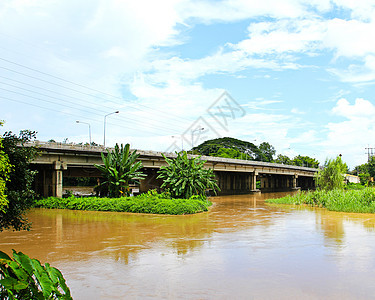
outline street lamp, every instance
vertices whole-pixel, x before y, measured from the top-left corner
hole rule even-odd
[[[105,143],[106,139],[105,135],[106,131],[106,117],[113,114],[119,113],[119,111],[115,111],[115,112],[110,113],[104,116],[104,140],[103,144],[105,149]]]
[[[192,151],[194,147],[193,143],[194,145],[194,137],[193,136],[195,132],[204,130],[203,126],[202,128],[198,128],[194,130],[191,131],[191,135],[192,145]]]
[[[89,123],[84,122],[77,120],[76,123],[80,123],[85,124],[89,126],[89,142],[91,146],[91,127]]]
[[[180,136],[172,136],[172,138],[180,138],[181,140],[181,144],[182,148],[181,148],[183,152],[183,136],[182,135]]]

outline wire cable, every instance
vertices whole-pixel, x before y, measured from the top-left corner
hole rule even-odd
[[[11,64],[36,72],[62,81],[89,90],[108,96],[113,98],[118,99],[123,101],[124,99],[120,97],[104,92],[85,86],[63,78],[58,76],[53,75],[45,72],[40,71],[30,67],[8,60],[4,58],[0,57],[0,60],[4,61]],[[152,109],[154,111],[158,111],[158,112],[168,116],[168,117],[172,117],[167,113],[163,111],[138,103],[136,104],[143,107],[144,107],[148,109]],[[53,84],[62,87],[66,88],[66,87],[55,83],[51,83],[51,82],[33,77],[29,75],[24,75],[26,76],[43,81],[47,83]],[[80,93],[93,96],[96,97],[93,95],[89,94],[73,89],[71,90],[73,90]],[[180,121],[180,119],[184,119],[190,122],[192,121],[190,119],[178,117],[177,119]],[[7,70],[12,71],[12,70],[2,67],[0,67]],[[19,72],[15,73],[21,74],[23,74]]]

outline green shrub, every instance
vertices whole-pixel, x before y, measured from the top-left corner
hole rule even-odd
[[[324,168],[318,171],[315,175],[315,180],[317,185],[319,189],[330,190],[344,188],[344,175],[348,168],[346,164],[344,164],[340,156],[337,156],[336,159],[329,159],[325,161]]]
[[[312,192],[300,192],[295,195],[276,199],[269,199],[265,202],[280,204],[305,205],[324,207],[332,211],[350,212],[361,213],[375,213],[375,188],[365,188],[360,190],[348,190],[336,189],[328,191],[321,190]]]
[[[37,259],[31,259],[26,255],[20,252],[13,251],[13,259],[0,250],[0,299],[20,299],[24,300],[29,299],[72,299],[70,292],[60,271],[46,263],[44,267]]]
[[[148,193],[142,194],[135,197],[107,198],[96,198],[98,197],[82,198],[71,197],[67,198],[60,198],[50,197],[36,201],[35,206],[44,208],[81,210],[98,211],[130,212],[137,213],[165,214],[176,215],[191,214],[206,211],[212,203],[202,196],[193,196],[188,199],[172,199],[168,193],[159,194],[154,191],[149,191]]]
[[[360,190],[365,188],[365,186],[363,184],[359,183],[349,183],[351,182],[348,183],[343,187],[347,190]]]

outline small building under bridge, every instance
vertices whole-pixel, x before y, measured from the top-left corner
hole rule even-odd
[[[288,191],[298,189],[315,189],[314,174],[319,170],[311,168],[263,162],[205,156],[200,158],[206,161],[205,167],[213,169],[221,190],[220,194],[240,194],[262,192]],[[106,151],[102,147],[57,143],[34,142],[27,145],[32,146],[37,146],[42,153],[32,163],[32,167],[38,171],[35,181],[35,188],[37,193],[46,197],[50,196],[63,197],[63,177],[95,177],[100,178],[101,174],[94,164],[102,164],[101,153]],[[142,161],[143,171],[148,176],[140,182],[139,192],[145,192],[151,189],[159,189],[162,183],[157,177],[157,172],[160,167],[167,165],[161,152],[137,150],[139,155],[138,160]],[[167,157],[172,158],[177,155],[173,153],[162,153]],[[257,190],[257,181],[261,183]]]

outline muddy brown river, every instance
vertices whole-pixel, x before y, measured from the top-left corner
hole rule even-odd
[[[10,254],[12,248],[39,259],[42,263],[48,262],[61,270],[70,288],[74,299],[373,299],[375,294],[375,216],[368,214],[353,214],[330,212],[325,210],[305,207],[278,206],[265,204],[264,199],[268,197],[281,197],[283,193],[269,194],[214,197],[211,212],[188,216],[164,216],[121,213],[36,209],[29,212],[28,217],[33,223],[31,232],[17,232],[7,231],[0,233],[0,250]]]

